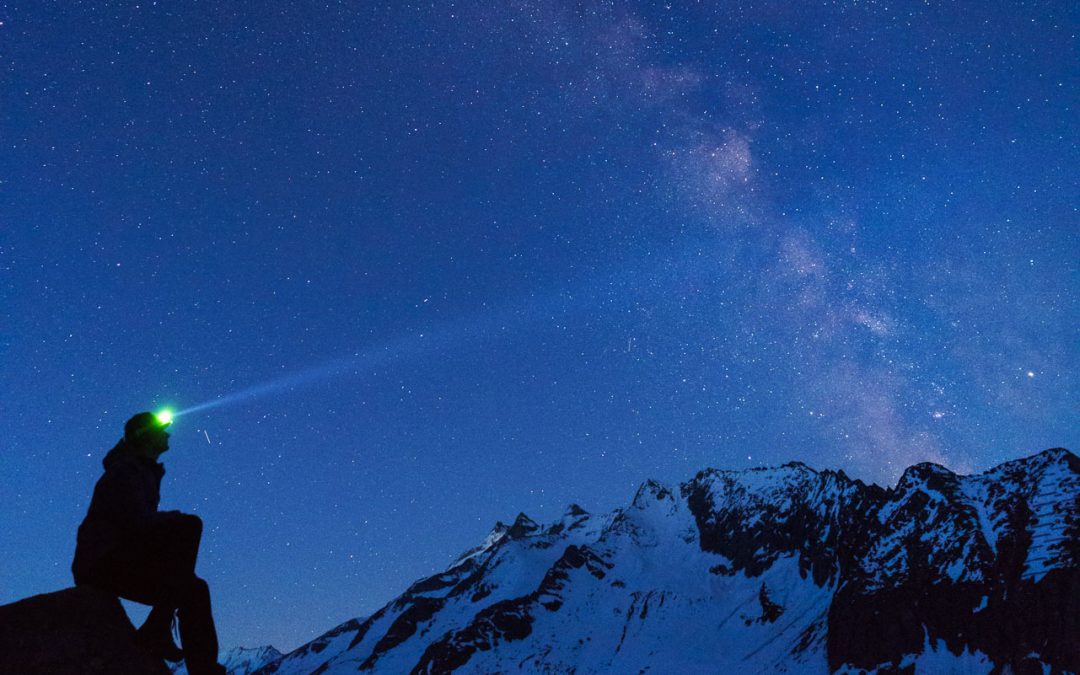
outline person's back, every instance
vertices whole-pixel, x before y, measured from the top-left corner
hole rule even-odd
[[[79,528],[72,570],[76,585],[94,586],[154,608],[139,631],[140,640],[158,656],[175,662],[182,656],[170,637],[173,615],[178,611],[185,664],[192,675],[225,673],[224,668],[216,662],[218,647],[207,584],[194,573],[203,524],[198,517],[174,511],[162,512],[157,510],[164,467],[157,460],[168,448],[167,423],[150,413],[139,413],[126,422],[124,438],[104,457],[104,473],[96,484],[87,515]]]
[[[72,572],[78,585],[81,578],[90,578],[109,552],[135,536],[155,518],[159,501],[161,479],[165,471],[161,464],[141,456],[124,438],[103,459],[104,473],[97,482],[87,514],[79,528],[75,558],[72,565]]]

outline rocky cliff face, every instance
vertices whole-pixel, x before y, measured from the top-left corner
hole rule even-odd
[[[961,477],[931,463],[911,467],[881,506],[870,514],[870,538],[860,543],[857,564],[844,578],[829,611],[829,660],[833,668],[847,662],[863,668],[894,660],[897,654],[917,653],[927,640],[941,641],[951,652],[975,651],[983,653],[995,664],[1010,665],[1014,672],[1042,672],[1041,663],[1075,671],[1080,669],[1080,538],[1080,462],[1075,455],[1057,448],[977,476]]]
[[[949,672],[1077,672],[1080,665],[1080,459],[1057,448],[972,476],[959,476],[931,463],[910,467],[893,490],[864,484],[839,472],[813,470],[799,463],[740,472],[707,470],[677,488],[646,481],[627,508],[596,517],[573,505],[554,523],[540,525],[521,513],[511,525],[498,524],[483,543],[465,553],[443,573],[418,581],[371,617],[347,623],[262,668],[261,673],[412,673],[529,671],[554,673],[623,672]]]

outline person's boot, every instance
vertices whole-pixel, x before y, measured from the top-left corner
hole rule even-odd
[[[144,649],[157,658],[174,663],[183,660],[183,652],[175,643],[172,636],[172,623],[174,619],[174,611],[155,607],[142,625],[136,632],[136,640]]]

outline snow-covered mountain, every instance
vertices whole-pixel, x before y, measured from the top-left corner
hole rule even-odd
[[[572,504],[556,522],[541,525],[521,513],[510,526],[498,523],[482,544],[462,554],[445,572],[418,581],[369,618],[347,622],[257,671],[261,674],[338,673],[545,672],[765,673],[896,672],[1018,673],[1077,672],[1080,663],[1080,459],[1065,449],[1052,449],[975,476],[959,476],[936,464],[909,467],[893,490],[850,479],[843,472],[815,471],[800,463],[742,471],[705,470],[676,489],[647,480],[626,508],[595,516]]]
[[[265,646],[256,648],[249,648],[237,647],[219,652],[218,662],[226,668],[228,675],[250,675],[266,665],[282,658],[282,654],[272,646]],[[188,675],[186,667],[182,663],[170,667],[174,675]]]

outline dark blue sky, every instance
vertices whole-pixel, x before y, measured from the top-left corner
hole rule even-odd
[[[384,6],[358,2],[0,2],[0,519],[0,603],[67,586],[75,535],[105,454],[132,413],[167,404],[181,410],[283,378],[284,384],[177,419],[161,508],[198,512],[207,523],[199,572],[211,582],[223,644],[294,646],[346,618],[367,614],[520,511],[551,520],[571,501],[597,511],[625,504],[646,477],[675,483],[706,467],[737,468],[798,460],[888,485],[911,463],[928,460],[970,472],[1053,446],[1080,447],[1077,11],[1070,2],[597,4],[554,1]]]

